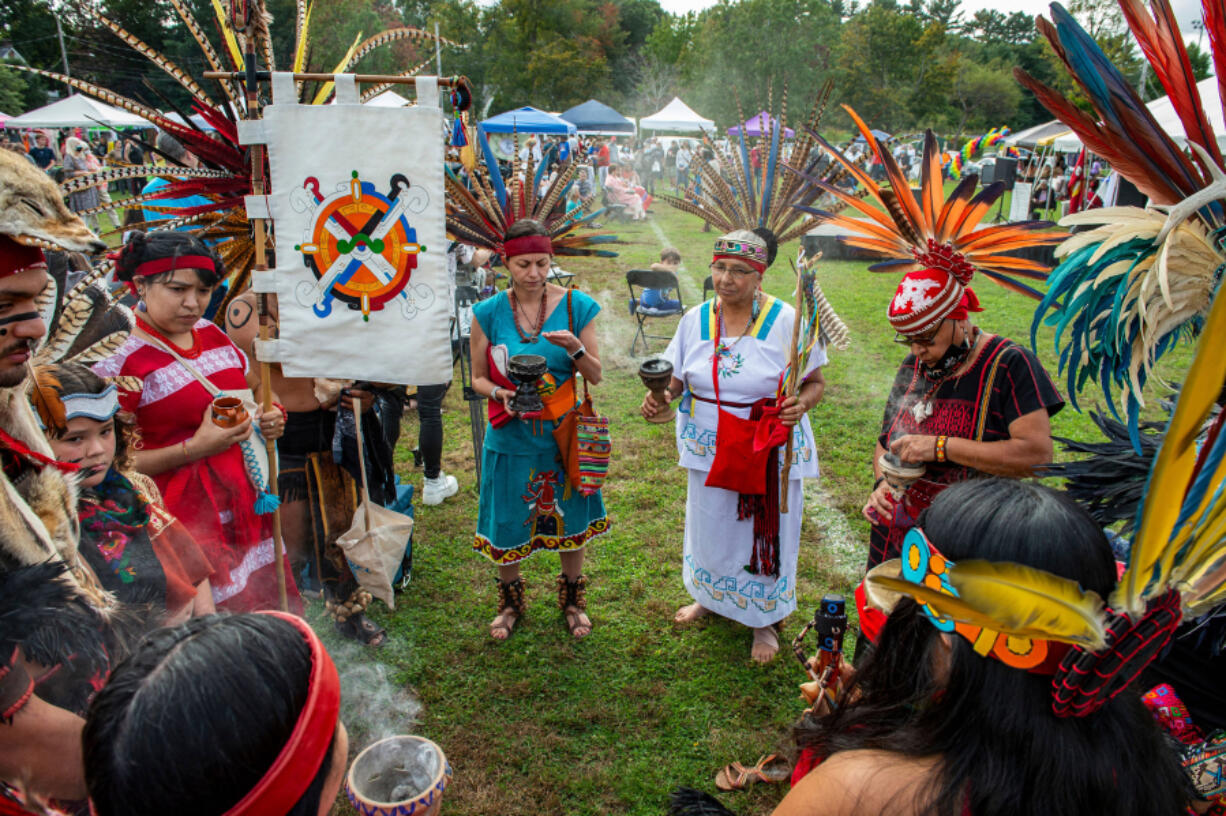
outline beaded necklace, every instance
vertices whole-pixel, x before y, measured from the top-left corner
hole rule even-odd
[[[520,327],[519,318],[520,309],[513,285],[509,290],[509,298],[513,313],[513,323],[523,343],[537,343],[545,321],[545,314],[547,298],[547,290],[542,293],[539,311],[536,323],[530,335],[525,334]]]
[[[730,352],[749,332],[754,322],[758,316],[758,296],[755,291],[753,302],[747,322],[741,334],[730,344],[721,340],[717,346],[717,352],[721,351],[726,351]],[[722,337],[728,336],[725,324],[723,319],[722,306],[717,299],[715,307],[717,317],[719,324],[719,332]]]

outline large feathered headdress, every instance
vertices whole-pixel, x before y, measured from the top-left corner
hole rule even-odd
[[[96,213],[137,206],[167,217],[136,225],[147,231],[189,227],[212,244],[233,276],[229,291],[233,297],[246,288],[256,253],[243,197],[251,192],[251,171],[245,147],[239,143],[237,120],[248,116],[246,97],[240,82],[230,79],[212,80],[214,95],[183,69],[113,21],[99,13],[94,16],[113,33],[179,83],[191,98],[190,110],[183,110],[163,96],[163,103],[177,115],[175,119],[143,103],[78,78],[19,65],[15,67],[58,80],[104,102],[143,117],[198,158],[199,167],[185,167],[152,144],[145,145],[146,152],[167,158],[168,164],[112,167],[66,181],[60,190],[65,195],[103,183],[135,178],[160,177],[168,183],[158,191],[95,207],[85,213]],[[219,1],[213,3],[222,43],[220,51],[213,46],[185,0],[169,0],[200,49],[201,56],[212,72],[245,70],[244,33],[236,29]],[[399,41],[434,42],[436,35],[414,28],[398,26],[362,41],[360,35],[331,73],[344,73],[377,48]],[[289,69],[295,72],[308,71],[310,9],[306,0],[297,0],[296,43]],[[268,29],[271,20],[263,11],[263,3],[254,3],[256,50],[266,70],[276,70],[276,61]],[[334,93],[334,82],[298,83],[300,101],[325,105]],[[366,101],[387,88],[386,84],[366,90],[361,99]],[[179,201],[201,196],[207,203],[185,206]],[[429,60],[404,72],[406,76],[418,73]],[[203,120],[210,131],[195,124],[193,113]],[[457,44],[438,37],[439,43]]]
[[[497,160],[482,127],[476,126],[475,139],[478,148],[473,168],[457,172],[448,166],[446,180],[447,235],[454,240],[503,255],[506,232],[515,221],[526,218],[536,220],[545,226],[555,255],[616,257],[617,253],[603,246],[618,241],[616,235],[582,229],[603,212],[603,208],[589,212],[595,196],[590,196],[575,208],[567,210],[566,199],[572,187],[578,183],[578,173],[589,171],[580,165],[573,154],[558,165],[556,176],[542,195],[541,191],[553,152],[543,156],[538,166],[530,149],[526,161],[520,162],[517,143],[509,179],[504,180]],[[461,124],[468,144],[473,140],[470,129]]]
[[[868,126],[851,108],[844,106],[858,127],[864,140],[885,170],[890,186],[882,189],[864,170],[819,136],[815,137],[822,149],[847,170],[877,204],[868,203],[826,182],[796,170],[809,184],[862,214],[860,219],[802,206],[822,223],[838,226],[848,233],[841,241],[887,258],[869,267],[873,271],[903,272],[906,276],[891,305],[889,319],[903,334],[921,334],[960,309],[977,310],[977,301],[967,287],[976,272],[1011,290],[1039,300],[1043,295],[1019,278],[1044,280],[1048,269],[1039,262],[1011,254],[1020,249],[1059,242],[1064,234],[1039,231],[1051,225],[1043,221],[1029,221],[982,227],[981,223],[1006,188],[1000,181],[975,192],[979,177],[967,174],[946,200],[936,136],[926,131],[918,197],[894,157],[882,147]]]
[[[1152,0],[1152,17],[1140,0],[1119,0],[1124,16],[1167,93],[1185,131],[1188,152],[1163,130],[1127,80],[1061,5],[1051,4],[1051,22],[1039,17],[1037,25],[1095,110],[1093,117],[1019,68],[1014,74],[1051,112],[1076,132],[1088,150],[1104,158],[1161,209],[1109,208],[1068,216],[1062,224],[1097,228],[1077,234],[1057,251],[1062,261],[1052,273],[1049,289],[1034,320],[1056,326],[1056,343],[1067,371],[1071,398],[1091,381],[1099,382],[1115,412],[1114,388],[1121,393],[1133,442],[1139,447],[1139,413],[1144,404],[1142,392],[1154,362],[1181,339],[1201,331],[1226,258],[1223,242],[1226,219],[1226,165],[1202,101],[1179,29],[1168,0]],[[1218,0],[1205,0],[1204,18],[1221,88],[1226,81],[1226,7]]]
[[[821,190],[793,174],[780,172],[784,163],[782,139],[789,129],[787,119],[788,98],[785,90],[778,118],[768,114],[754,120],[762,132],[756,149],[747,138],[745,123],[738,130],[729,151],[709,140],[703,141],[718,159],[718,172],[707,161],[695,160],[691,166],[698,169],[694,187],[684,196],[660,195],[661,199],[675,208],[699,217],[725,233],[765,227],[783,244],[800,236],[813,227],[814,221],[801,211],[806,206],[834,207],[836,203]],[[801,122],[788,162],[792,166],[833,186],[846,182],[850,172],[825,158],[817,147],[819,139],[817,132],[833,87],[828,82],[815,100],[808,117]],[[760,168],[755,169],[751,150],[760,150]]]

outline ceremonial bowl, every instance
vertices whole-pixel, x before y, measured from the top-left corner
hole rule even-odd
[[[378,741],[364,749],[353,761],[346,779],[346,794],[361,816],[436,816],[440,810],[444,791],[452,777],[452,770],[441,748],[431,740],[415,735],[398,735]]]
[[[887,452],[881,458],[879,462],[881,470],[895,500],[901,500],[908,487],[926,473],[926,466],[922,463],[905,462],[892,452]]]
[[[508,377],[516,384],[516,393],[511,402],[511,409],[520,415],[540,413],[544,407],[539,392],[538,380],[548,372],[546,357],[530,354],[523,354],[510,357],[507,366]]]
[[[651,393],[655,401],[666,407],[652,417],[647,418],[647,422],[663,424],[672,421],[676,414],[675,408],[667,403],[666,396],[664,392],[670,383],[673,375],[673,367],[670,362],[661,358],[655,358],[644,361],[641,365],[638,373],[644,385]]]
[[[247,419],[248,415],[240,398],[227,396],[215,398],[212,403],[212,422],[222,428],[229,428],[234,427]]]

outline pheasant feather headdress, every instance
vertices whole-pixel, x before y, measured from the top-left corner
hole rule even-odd
[[[1000,181],[975,192],[979,178],[973,174],[965,176],[948,198],[944,198],[940,154],[932,131],[926,132],[918,195],[911,188],[906,175],[888,150],[883,149],[870,129],[851,108],[844,106],[888,176],[889,188],[882,188],[863,170],[820,136],[814,135],[820,147],[851,174],[877,206],[795,168],[790,168],[810,185],[859,212],[859,219],[804,206],[800,208],[813,214],[818,222],[846,229],[843,242],[887,258],[869,267],[873,271],[903,272],[906,276],[888,310],[891,323],[903,334],[923,334],[944,319],[978,309],[978,303],[968,285],[976,272],[1009,289],[1039,300],[1043,295],[1021,279],[1045,280],[1048,269],[1039,262],[1015,256],[1014,251],[1037,245],[1057,243],[1064,235],[1040,231],[1051,225],[1043,221],[1027,221],[985,227],[980,224],[1006,189]]]
[[[15,67],[60,81],[88,95],[142,117],[173,138],[199,159],[199,168],[183,167],[152,145],[145,145],[147,152],[167,158],[167,165],[113,167],[71,179],[60,187],[64,195],[102,183],[134,178],[159,177],[168,181],[159,191],[103,205],[85,212],[90,214],[142,205],[144,209],[169,217],[135,225],[147,231],[188,227],[211,242],[233,277],[229,290],[232,297],[245,289],[254,263],[254,245],[243,197],[251,192],[251,174],[244,147],[239,142],[236,119],[248,116],[245,92],[239,82],[229,79],[213,80],[213,94],[176,64],[107,17],[96,13],[96,18],[126,43],[179,83],[191,98],[190,111],[180,109],[163,97],[163,102],[178,115],[175,119],[141,102],[80,79],[20,65]],[[210,71],[244,71],[246,42],[242,31],[236,30],[221,3],[214,0],[215,24],[221,36],[221,47],[216,49],[184,0],[169,0],[198,47]],[[397,26],[362,41],[360,34],[331,73],[349,72],[357,62],[375,50],[395,42],[435,42],[435,35],[415,28]],[[296,41],[289,69],[298,72],[310,71],[306,64],[310,50],[310,8],[305,0],[297,0]],[[263,11],[263,3],[253,3],[257,55],[269,71],[277,67],[268,30],[270,19]],[[333,82],[298,83],[299,101],[324,105],[333,95]],[[202,196],[208,203],[183,207],[178,200]],[[363,102],[387,88],[383,86],[364,91]],[[194,111],[214,133],[197,126],[191,116]],[[403,73],[410,76],[429,64],[429,60]],[[440,43],[456,45],[453,41],[437,38]]]
[[[515,221],[526,218],[538,221],[546,228],[555,255],[616,257],[617,253],[603,246],[618,241],[615,235],[582,229],[603,212],[604,208],[588,212],[595,196],[590,196],[568,212],[565,201],[572,187],[578,183],[578,173],[587,171],[572,156],[559,164],[556,176],[542,195],[541,190],[550,163],[548,153],[537,166],[531,149],[525,162],[520,162],[517,149],[513,157],[510,178],[504,181],[497,160],[482,128],[478,125],[475,130],[476,153],[474,167],[460,175],[448,166],[446,178],[446,224],[448,236],[454,240],[503,255],[506,232]],[[467,143],[473,143],[466,125],[465,130]]]
[[[1139,413],[1144,404],[1143,389],[1156,361],[1168,349],[1202,329],[1226,259],[1226,165],[1202,101],[1178,25],[1168,0],[1151,0],[1152,15],[1140,0],[1119,0],[1123,15],[1167,93],[1186,133],[1187,151],[1162,129],[1129,82],[1061,5],[1051,4],[1051,21],[1039,17],[1038,27],[1094,108],[1094,117],[1083,112],[1067,99],[1018,68],[1014,74],[1046,108],[1076,132],[1085,145],[1150,198],[1155,209],[1113,208],[1070,215],[1062,224],[1097,228],[1077,234],[1057,251],[1062,262],[1053,270],[1049,290],[1035,316],[1033,333],[1042,322],[1055,326],[1062,367],[1067,370],[1071,399],[1091,381],[1100,383],[1112,411],[1118,414],[1113,389],[1120,393],[1134,446],[1140,448]],[[1226,81],[1226,7],[1218,0],[1204,0],[1204,18],[1220,88]]]
[[[703,140],[718,160],[720,171],[714,170],[707,161],[695,160],[691,166],[698,170],[694,188],[684,196],[660,195],[661,199],[673,207],[699,217],[726,233],[763,227],[771,231],[781,244],[799,237],[812,228],[814,221],[797,208],[803,205],[835,206],[835,202],[797,176],[780,172],[782,165],[782,140],[787,129],[787,94],[785,90],[779,117],[763,116],[760,122],[762,134],[757,149],[762,151],[760,169],[755,169],[751,156],[752,144],[746,140],[745,127],[741,127],[729,151],[708,140]],[[808,117],[802,122],[789,161],[791,165],[832,185],[845,184],[850,172],[826,160],[818,148],[817,132],[833,87],[828,82],[817,97]],[[768,99],[767,110],[773,107]]]

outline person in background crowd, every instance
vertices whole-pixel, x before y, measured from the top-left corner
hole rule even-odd
[[[596,168],[598,177],[598,183],[603,187],[606,182],[611,162],[611,149],[609,140],[600,140],[596,148],[594,164]]]
[[[35,145],[28,153],[40,169],[47,170],[54,162],[56,158],[56,153],[50,146],[47,134],[43,131],[37,131],[35,137]]]
[[[64,158],[65,181],[94,172],[97,168],[95,159],[85,142],[75,137],[69,137],[66,143],[66,152]],[[68,207],[75,213],[79,214],[89,227],[96,231],[98,227],[98,214],[84,212],[100,205],[101,198],[97,185],[86,189],[73,192],[68,195]]]
[[[675,189],[679,192],[684,191],[688,185],[689,177],[689,166],[693,158],[693,154],[689,146],[687,141],[683,140],[678,143],[677,152],[675,158],[675,166],[676,174]]]

